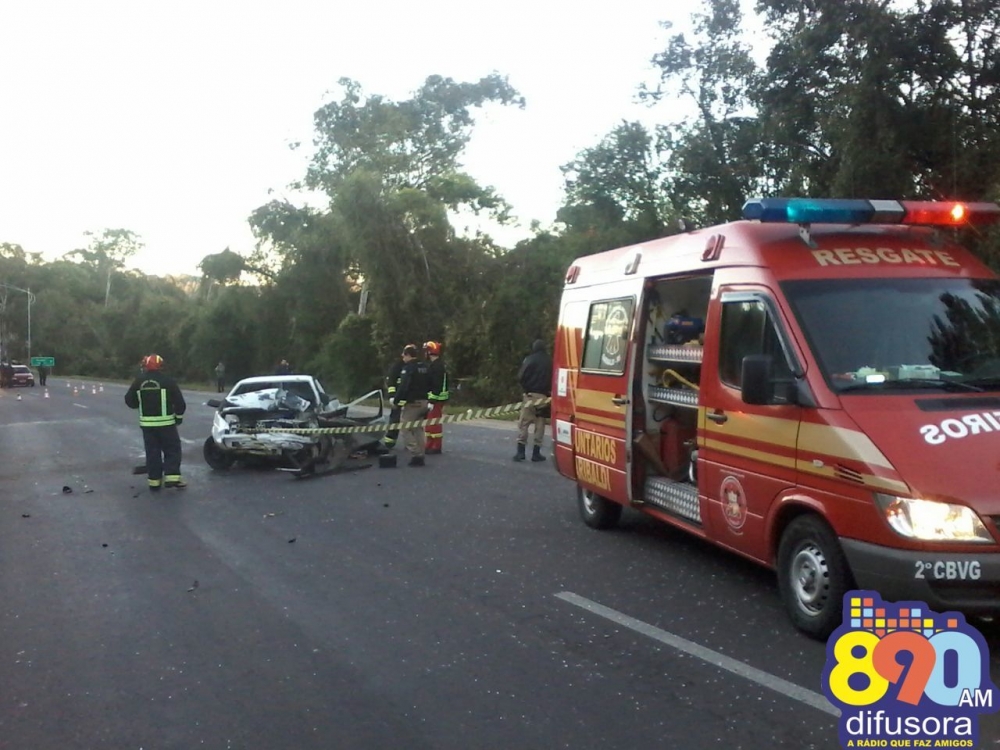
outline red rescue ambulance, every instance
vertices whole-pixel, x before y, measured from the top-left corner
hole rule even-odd
[[[1000,220],[998,205],[854,200],[758,199],[745,204],[744,220],[580,258],[567,270],[555,348],[552,419],[557,470],[577,483],[580,514],[592,528],[612,527],[627,505],[776,570],[781,596],[796,627],[823,639],[840,623],[843,593],[854,588],[877,590],[889,600],[922,600],[935,609],[984,614],[1000,611],[1000,278],[954,241],[952,228]]]

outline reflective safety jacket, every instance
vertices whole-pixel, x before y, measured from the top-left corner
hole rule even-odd
[[[180,390],[173,378],[158,372],[147,372],[134,380],[124,397],[126,405],[139,411],[139,422],[141,427],[165,427],[175,425],[186,410],[186,403]]]
[[[438,358],[430,361],[428,368],[428,373],[430,381],[430,386],[427,397],[432,403],[441,403],[446,402],[449,398],[447,369],[442,359]]]
[[[401,380],[404,363],[400,358],[392,365],[386,378],[388,396],[390,401],[394,399]]]

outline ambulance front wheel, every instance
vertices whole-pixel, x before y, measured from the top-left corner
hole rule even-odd
[[[608,529],[614,527],[618,522],[622,512],[623,506],[605,498],[590,490],[577,486],[579,512],[585,524],[596,529]]]
[[[779,591],[793,623],[801,630],[811,636],[824,640],[841,624],[843,596],[852,586],[852,576],[846,559],[835,534],[826,522],[816,515],[803,515],[792,521],[782,535],[779,547],[777,565]]]

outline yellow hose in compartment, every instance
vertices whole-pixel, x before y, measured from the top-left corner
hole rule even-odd
[[[700,389],[698,384],[688,380],[672,369],[667,369],[662,373],[661,380],[661,384],[665,387],[671,387],[671,382],[667,378],[671,378],[696,391]]]

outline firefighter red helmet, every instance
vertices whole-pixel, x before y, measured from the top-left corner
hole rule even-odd
[[[151,354],[143,359],[143,365],[144,369],[149,371],[160,370],[163,364],[163,358],[156,354]]]
[[[428,354],[436,356],[440,356],[441,352],[442,346],[439,342],[431,341],[427,341],[423,346],[424,349]]]

